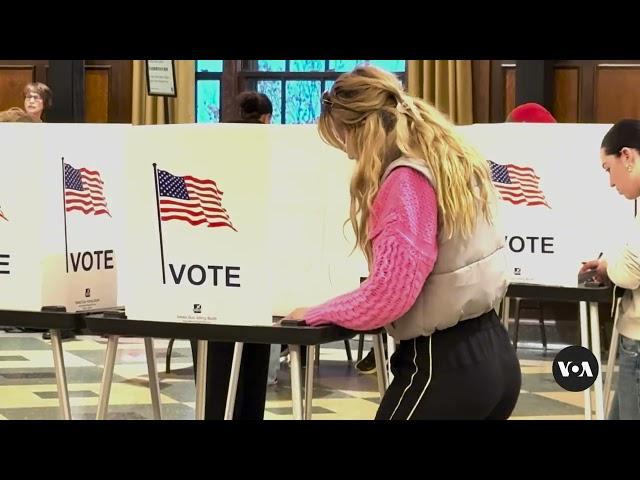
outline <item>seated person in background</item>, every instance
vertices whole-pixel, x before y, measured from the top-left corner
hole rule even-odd
[[[33,118],[20,108],[16,107],[9,108],[11,109],[0,112],[0,122],[17,122],[32,123],[34,122]]]
[[[24,107],[26,112],[33,118],[34,122],[40,123],[44,121],[43,118],[45,111],[52,106],[52,93],[48,86],[40,82],[34,82],[26,85],[23,91],[24,97]]]
[[[272,119],[273,107],[271,102],[265,94],[253,91],[248,91],[240,94],[237,98],[237,102],[239,106],[240,114],[240,118],[232,123],[253,123],[270,124]]]

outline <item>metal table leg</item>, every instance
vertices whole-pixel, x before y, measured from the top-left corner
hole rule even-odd
[[[386,362],[384,356],[384,350],[382,338],[382,334],[377,334],[373,336],[373,345],[376,365],[376,369],[380,398],[382,399],[386,391],[388,384]]]
[[[596,357],[597,362],[599,369],[598,374],[594,383],[593,388],[595,392],[595,416],[597,420],[604,420],[603,382],[602,377],[603,379],[601,356],[600,331],[598,308],[598,303],[590,302],[589,305],[590,311],[591,333],[592,351]]]
[[[71,413],[70,404],[66,374],[64,362],[64,356],[62,347],[61,332],[59,329],[51,329],[51,344],[53,353],[54,367],[61,417],[65,420],[71,420]]]
[[[302,390],[301,381],[301,370],[300,347],[299,345],[289,345],[290,357],[291,361],[290,363],[292,399],[293,405],[293,418],[296,420],[303,420]],[[313,367],[313,359],[307,358],[307,365]]]
[[[581,346],[588,349],[589,347],[589,333],[588,329],[587,306],[586,302],[579,302],[580,316],[580,328]],[[591,389],[588,389],[583,392],[584,400],[584,407],[585,419],[591,420],[592,416],[591,401]]]
[[[230,377],[225,412],[225,420],[232,420],[234,411],[236,397],[243,350],[243,342],[236,342],[234,346],[234,352]]]
[[[153,418],[156,420],[161,420],[161,405],[160,394],[159,379],[154,351],[153,338],[144,337],[145,350],[147,361],[149,381],[149,385],[152,403],[153,413]]]
[[[304,405],[305,409],[304,418],[306,420],[312,420],[312,405],[313,393],[314,371],[314,363],[313,361],[317,353],[315,345],[310,345],[306,347],[307,349],[307,362],[305,380],[305,400]]]
[[[196,392],[196,409],[195,416],[196,420],[204,420],[205,416],[206,387],[207,365],[208,341],[204,340],[198,340],[197,357]]]
[[[98,409],[96,417],[97,420],[105,420],[107,412],[114,369],[116,356],[119,337],[114,335],[108,337],[107,349],[105,356],[105,361],[100,389],[98,405]]]

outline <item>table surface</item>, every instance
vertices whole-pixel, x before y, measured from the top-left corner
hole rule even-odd
[[[285,344],[315,345],[352,338],[361,333],[378,333],[376,332],[358,332],[331,325],[317,327],[299,326],[237,326],[179,323],[175,322],[144,321],[125,318],[122,307],[104,313],[90,312],[38,311],[0,310],[0,326],[10,326],[28,328],[73,330],[79,333],[94,335],[114,335],[161,338],[198,339],[202,340],[272,344],[278,343]],[[611,303],[613,296],[613,286],[595,287],[567,287],[512,283],[507,290],[507,297],[547,301]],[[623,293],[624,289],[616,289],[616,298]]]
[[[534,299],[546,301],[575,302],[585,301],[586,302],[611,303],[613,296],[613,286],[595,287],[567,287],[527,284],[511,283],[507,291],[507,297],[513,298]],[[616,297],[622,293],[623,289],[616,289]]]
[[[219,341],[270,344],[317,345],[351,338],[360,333],[333,325],[313,327],[307,326],[240,326],[199,324],[151,321],[130,319],[123,316],[107,313],[84,315],[85,333],[96,335],[116,335],[142,337]]]
[[[33,311],[11,310],[0,310],[0,326],[7,326],[27,328],[50,329],[54,329],[77,330],[83,327],[83,318],[84,314],[80,312],[72,313],[61,311]]]

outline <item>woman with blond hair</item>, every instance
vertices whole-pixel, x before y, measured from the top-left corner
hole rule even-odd
[[[351,201],[350,218],[357,240],[369,263],[370,276],[357,290],[337,297],[313,308],[298,308],[287,319],[303,319],[309,325],[332,324],[363,331],[384,327],[400,345],[390,360],[394,377],[377,412],[376,419],[507,419],[515,406],[521,385],[520,367],[514,349],[495,311],[508,286],[503,235],[495,223],[497,197],[491,181],[487,162],[457,135],[452,124],[426,101],[406,95],[395,76],[373,67],[362,67],[340,76],[330,91],[323,95],[323,107],[319,122],[319,133],[325,142],[346,152],[356,163],[350,186]]]

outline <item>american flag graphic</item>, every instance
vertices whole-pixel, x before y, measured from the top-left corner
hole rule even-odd
[[[489,160],[491,172],[492,181],[501,195],[502,199],[515,205],[524,204],[528,206],[544,205],[550,208],[542,191],[539,187],[540,178],[531,167],[523,167],[512,164],[502,165]]]
[[[111,216],[107,204],[103,189],[104,184],[98,171],[90,170],[86,168],[82,168],[76,169],[65,163],[64,167],[65,207],[67,212],[79,211],[86,215],[97,215],[106,214]]]
[[[189,175],[183,176],[177,176],[163,170],[158,169],[159,198],[161,221],[178,220],[187,222],[193,226],[204,225],[211,228],[218,227],[228,227],[236,231],[226,210],[222,205],[222,194],[215,181],[207,179],[200,179]]]
[[[8,220],[4,214],[0,205],[0,219],[7,221],[8,221]]]

